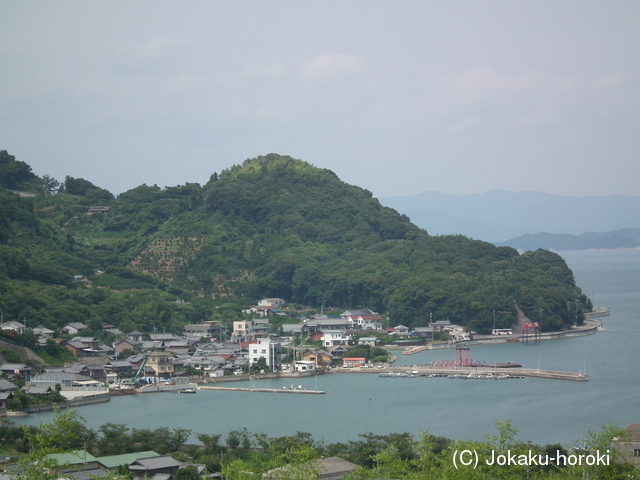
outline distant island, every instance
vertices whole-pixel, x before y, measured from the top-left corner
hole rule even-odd
[[[619,230],[601,233],[593,232],[588,232],[581,235],[565,234],[555,234],[544,232],[532,234],[525,234],[503,242],[493,242],[498,246],[509,246],[523,251],[532,250],[536,250],[540,248],[559,251],[564,250],[614,249],[631,249],[640,248],[640,228],[626,228]]]
[[[577,197],[547,194],[540,192],[511,192],[503,190],[493,190],[484,193],[467,195],[454,195],[433,191],[402,197],[385,197],[379,199],[382,204],[408,216],[415,225],[427,229],[431,235],[459,234],[496,244],[516,246],[510,239],[540,232],[557,235],[580,237],[580,241],[563,248],[632,248],[637,245],[637,233],[624,233],[640,227],[640,196],[613,195]],[[548,248],[560,249],[547,242],[540,242],[527,249]],[[593,242],[607,245],[576,247],[581,244],[587,245]],[[605,240],[604,237],[615,237],[620,240]],[[600,234],[588,233],[595,232],[614,232]]]

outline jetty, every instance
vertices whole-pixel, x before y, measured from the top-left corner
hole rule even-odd
[[[433,375],[442,376],[475,374],[486,375],[490,374],[496,376],[507,374],[511,376],[526,377],[534,377],[561,380],[580,381],[588,381],[588,374],[581,372],[571,372],[518,368],[511,368],[507,369],[503,368],[490,366],[468,367],[463,366],[451,367],[437,367],[429,365],[413,365],[402,367],[389,367],[381,369],[341,368],[332,369],[332,373],[372,373],[376,374],[385,373],[405,373],[408,371],[417,372],[416,376],[429,376]]]
[[[276,393],[299,394],[324,394],[327,392],[320,390],[311,390],[295,388],[283,388],[279,389],[267,388],[252,388],[230,387],[225,387],[221,386],[217,387],[209,386],[199,386],[197,390],[210,390],[233,391],[251,392],[262,393]]]

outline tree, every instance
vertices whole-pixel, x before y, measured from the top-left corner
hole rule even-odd
[[[204,453],[207,455],[218,455],[224,452],[225,448],[219,443],[220,441],[221,435],[196,434],[196,438],[204,445]]]
[[[199,480],[202,478],[198,472],[198,468],[192,465],[190,465],[179,469],[172,477],[173,480]]]
[[[254,373],[258,373],[266,371],[268,368],[266,360],[264,357],[259,357],[255,363],[251,365],[251,372]]]
[[[319,466],[317,461],[319,454],[316,449],[306,443],[274,456],[271,464],[272,468],[263,475],[266,477],[273,480],[313,480],[319,478]]]
[[[102,455],[113,455],[128,452],[131,447],[131,438],[129,434],[129,428],[125,425],[108,422],[108,423],[101,425],[98,429],[101,435],[97,443],[97,447]]]
[[[60,182],[54,178],[47,174],[42,176],[42,182],[43,188],[46,194],[51,195],[57,192],[57,191],[60,186]]]
[[[20,161],[16,161],[14,155],[9,155],[6,150],[0,150],[0,187],[11,189],[15,189],[24,188],[28,182],[36,178],[36,175],[31,172],[31,167],[24,162]]]
[[[38,428],[23,427],[26,442],[30,449],[29,453],[20,457],[18,473],[9,473],[9,478],[16,480],[54,480],[60,478],[59,470],[65,467],[47,455],[54,453],[61,453],[76,448],[79,438],[77,430],[78,426],[83,424],[84,420],[75,409],[69,409],[62,412],[56,409],[54,413],[54,419],[52,423],[41,423]]]
[[[263,480],[263,475],[251,466],[244,460],[240,459],[236,459],[231,462],[224,464],[222,468],[222,475],[225,480]]]

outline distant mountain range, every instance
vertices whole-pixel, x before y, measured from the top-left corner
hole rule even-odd
[[[381,203],[409,216],[413,223],[425,229],[432,235],[461,234],[476,239],[519,248],[524,245],[529,249],[541,248],[568,249],[601,248],[632,248],[640,244],[636,230],[640,227],[640,196],[619,195],[575,197],[554,195],[537,192],[523,192],[517,193],[501,190],[493,190],[485,193],[459,196],[433,191],[405,197],[383,197],[379,199]],[[604,233],[588,233],[584,232],[608,232]]]

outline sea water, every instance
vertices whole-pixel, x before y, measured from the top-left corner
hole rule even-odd
[[[579,382],[534,378],[510,379],[505,381],[434,378],[382,378],[375,374],[334,374],[296,379],[274,379],[225,384],[234,386],[276,388],[291,384],[327,391],[325,395],[307,395],[221,391],[200,391],[195,395],[160,393],[115,397],[108,403],[79,408],[88,426],[95,429],[107,422],[125,424],[131,428],[189,428],[194,442],[196,433],[221,434],[245,428],[251,432],[277,436],[309,431],[315,439],[332,443],[358,439],[359,434],[370,432],[377,434],[408,432],[417,436],[421,431],[454,439],[484,440],[485,436],[498,433],[494,422],[509,420],[518,431],[518,439],[540,445],[558,443],[568,446],[576,445],[588,433],[611,423],[623,428],[632,423],[640,422],[639,370],[640,314],[640,250],[560,252],[575,275],[578,284],[597,306],[611,308],[611,316],[603,319],[606,332],[584,337],[545,341],[535,344],[512,344],[471,346],[471,357],[485,363],[515,362],[525,367],[588,373],[589,382]],[[396,365],[424,364],[434,359],[454,359],[454,350],[446,349],[399,357]],[[22,423],[35,424],[53,419],[49,412],[18,419]]]

